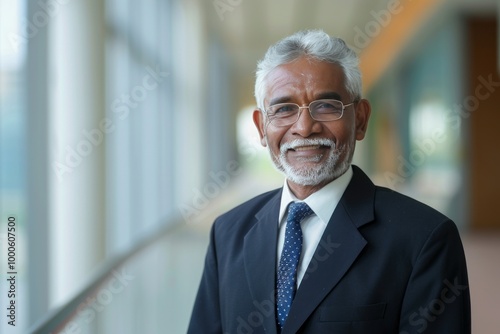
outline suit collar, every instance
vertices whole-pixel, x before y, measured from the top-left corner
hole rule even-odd
[[[374,205],[375,187],[368,177],[357,167],[353,165],[353,177],[342,197],[327,226],[295,297],[288,319],[282,333],[296,333],[311,314],[326,296],[338,283],[355,261],[367,243],[359,231],[359,227],[373,221],[374,217],[373,207]],[[278,229],[278,221],[281,191],[277,192],[255,215],[256,222],[244,238],[244,253],[245,271],[254,303],[262,304],[268,301],[275,305],[276,256]],[[266,332],[276,334],[275,308],[272,313],[264,314],[264,325]]]
[[[346,172],[336,179],[329,183],[303,200],[310,207],[325,226],[327,225],[334,211],[353,176],[353,171],[351,167],[349,167]],[[279,219],[282,225],[285,221],[283,218],[287,210],[288,204],[293,201],[299,201],[293,194],[290,189],[286,180],[285,179],[281,201]]]
[[[374,220],[373,208],[375,188],[373,184],[365,174],[357,167],[353,166],[354,175],[350,183],[333,214],[311,261],[293,302],[283,333],[293,333],[297,332],[313,311],[338,283],[353,264],[367,243],[359,231],[359,227]]]
[[[373,183],[369,178],[359,167],[352,165],[354,175],[340,202],[344,207],[354,225],[358,228],[365,224],[374,220],[375,185]]]
[[[281,191],[277,191],[275,195],[269,200],[255,216],[256,222],[246,235],[244,239],[244,255],[245,271],[252,296],[255,305],[273,305],[272,309],[263,314],[264,318],[264,325],[267,333],[276,334],[275,303],[276,256],[278,229],[278,218],[281,195]]]

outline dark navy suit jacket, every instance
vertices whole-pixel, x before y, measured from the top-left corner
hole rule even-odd
[[[465,334],[471,331],[469,290],[464,252],[456,226],[451,220],[426,205],[391,190],[375,186],[359,168],[353,165],[354,175],[332,216],[297,292],[282,333],[391,334],[425,333],[430,334]],[[278,222],[281,188],[258,196],[219,217],[212,228],[205,266],[188,331],[193,334],[228,333],[277,333],[275,314],[275,287]]]

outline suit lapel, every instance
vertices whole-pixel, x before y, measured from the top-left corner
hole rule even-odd
[[[256,303],[262,308],[258,311],[264,315],[264,325],[267,333],[276,334],[275,305],[275,286],[276,264],[276,256],[278,229],[278,219],[281,194],[279,190],[276,195],[256,214],[255,218],[257,221],[244,238],[244,255],[245,271],[253,300],[252,308]]]
[[[296,333],[306,320],[322,301],[338,283],[352,265],[367,243],[357,228],[373,220],[374,185],[362,171],[353,165],[354,176],[334,212],[322,237],[294,299],[283,333]]]

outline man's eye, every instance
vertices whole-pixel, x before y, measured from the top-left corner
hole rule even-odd
[[[277,107],[274,112],[275,114],[282,113],[289,113],[294,112],[296,108],[292,105],[283,105],[278,107]]]
[[[318,107],[319,108],[333,108],[333,105],[329,103],[324,102],[324,103],[319,104]]]
[[[276,109],[276,113],[285,112],[289,112],[294,110],[293,106],[287,105],[283,106],[282,106]]]
[[[341,111],[339,110],[341,109],[337,106],[330,103],[326,103],[326,102],[320,104],[315,107],[315,111],[318,113],[333,113]]]

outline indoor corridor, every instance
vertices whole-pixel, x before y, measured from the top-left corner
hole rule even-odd
[[[362,79],[362,97],[368,99],[372,110],[365,138],[357,143],[353,161],[378,185],[392,189],[435,208],[453,220],[461,233],[469,268],[473,334],[500,334],[500,205],[500,142],[498,135],[500,96],[500,0],[79,0],[0,0],[0,283],[15,279],[16,284],[0,284],[0,334],[48,333],[119,334],[185,333],[202,271],[211,227],[217,216],[263,192],[283,186],[283,176],[273,168],[268,151],[262,146],[251,116],[256,107],[254,92],[256,66],[270,45],[299,30],[320,29],[343,40],[359,56]],[[16,326],[10,325],[4,311],[14,302]],[[7,296],[12,285],[16,290],[16,298]]]

